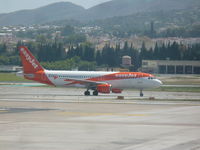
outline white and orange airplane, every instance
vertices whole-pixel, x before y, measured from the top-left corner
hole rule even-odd
[[[162,82],[154,77],[153,75],[145,73],[137,72],[108,72],[86,71],[58,71],[48,70],[44,69],[28,49],[28,48],[24,46],[20,46],[22,47],[19,47],[20,55],[23,67],[23,74],[24,78],[46,84],[59,87],[79,87],[88,89],[83,94],[87,96],[91,94],[89,90],[93,90],[93,95],[97,96],[99,92],[100,93],[108,94],[112,92],[113,93],[120,93],[125,89],[135,88],[140,90],[140,95],[142,98],[143,94],[143,89],[152,88],[157,88],[161,86]]]

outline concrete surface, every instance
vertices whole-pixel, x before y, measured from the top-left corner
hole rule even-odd
[[[145,98],[138,97],[138,92],[126,91],[121,95],[125,96],[125,100],[116,100],[117,95],[101,95],[97,97],[93,96],[87,97],[83,96],[84,89],[69,89],[42,87],[0,87],[0,149],[5,150],[94,150],[200,150],[200,93],[152,92],[145,92]],[[146,100],[151,96],[155,96],[157,100]]]

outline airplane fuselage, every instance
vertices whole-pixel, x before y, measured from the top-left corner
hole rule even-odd
[[[67,79],[82,80],[92,81],[97,82],[95,81],[101,82],[105,82],[112,85],[112,88],[123,89],[127,89],[132,88],[139,89],[156,88],[160,86],[162,84],[160,80],[156,79],[153,75],[145,73],[131,72],[111,72],[83,71],[57,71],[45,70],[44,72],[49,80],[53,83],[53,85],[60,87],[78,87],[87,88],[87,85],[72,81]]]

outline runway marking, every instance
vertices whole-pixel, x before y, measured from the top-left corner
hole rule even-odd
[[[8,110],[0,110],[0,113],[4,113],[9,111]]]
[[[147,114],[125,114],[111,113],[89,113],[75,112],[62,112],[58,114],[64,115],[68,115],[83,116],[124,116],[128,117],[139,116],[150,116]]]
[[[45,108],[47,109],[43,108],[9,108],[7,109],[0,109],[0,114],[11,113],[25,113],[29,112],[44,111],[56,110],[58,109],[49,109]]]

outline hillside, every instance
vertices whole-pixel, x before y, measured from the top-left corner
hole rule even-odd
[[[200,7],[194,7],[192,10],[188,9],[165,11],[143,12],[133,14],[131,15],[114,17],[106,19],[93,21],[89,22],[89,25],[96,25],[100,26],[105,29],[108,33],[109,32],[120,34],[118,36],[123,36],[123,34],[121,34],[126,32],[134,34],[142,34],[148,35],[151,31],[151,23],[153,20],[154,26],[154,31],[157,32],[157,36],[172,36],[193,37],[199,37],[200,35]],[[171,33],[164,33],[166,32],[173,32]]]
[[[161,11],[159,10],[166,11],[176,10],[187,9],[191,9],[196,6],[200,6],[200,1],[198,0],[115,0],[107,2],[106,2],[102,4],[98,5],[87,10],[85,14],[79,18],[77,19],[88,20],[95,20],[108,18],[118,16],[124,16],[137,13],[140,12],[146,12]]]
[[[200,7],[200,0],[113,0],[93,7],[87,10],[80,6],[67,2],[62,2],[56,3],[43,7],[37,9],[29,10],[24,10],[6,14],[0,14],[0,25],[17,25],[21,24],[25,25],[30,24],[36,24],[47,23],[55,21],[66,20],[71,20],[71,19],[80,21],[84,22],[98,20],[106,19],[114,17],[133,15],[139,13],[160,12],[158,11],[166,12],[182,10],[186,10],[191,11],[197,7]]]
[[[36,9],[30,10],[24,10],[6,14],[1,14],[0,17],[0,25],[17,25],[24,24],[22,25],[35,24],[39,24],[53,21],[60,20],[69,19],[73,18],[78,14],[80,14],[86,10],[84,8],[77,5],[73,4],[69,2],[58,2],[60,3],[56,3],[42,7]]]

